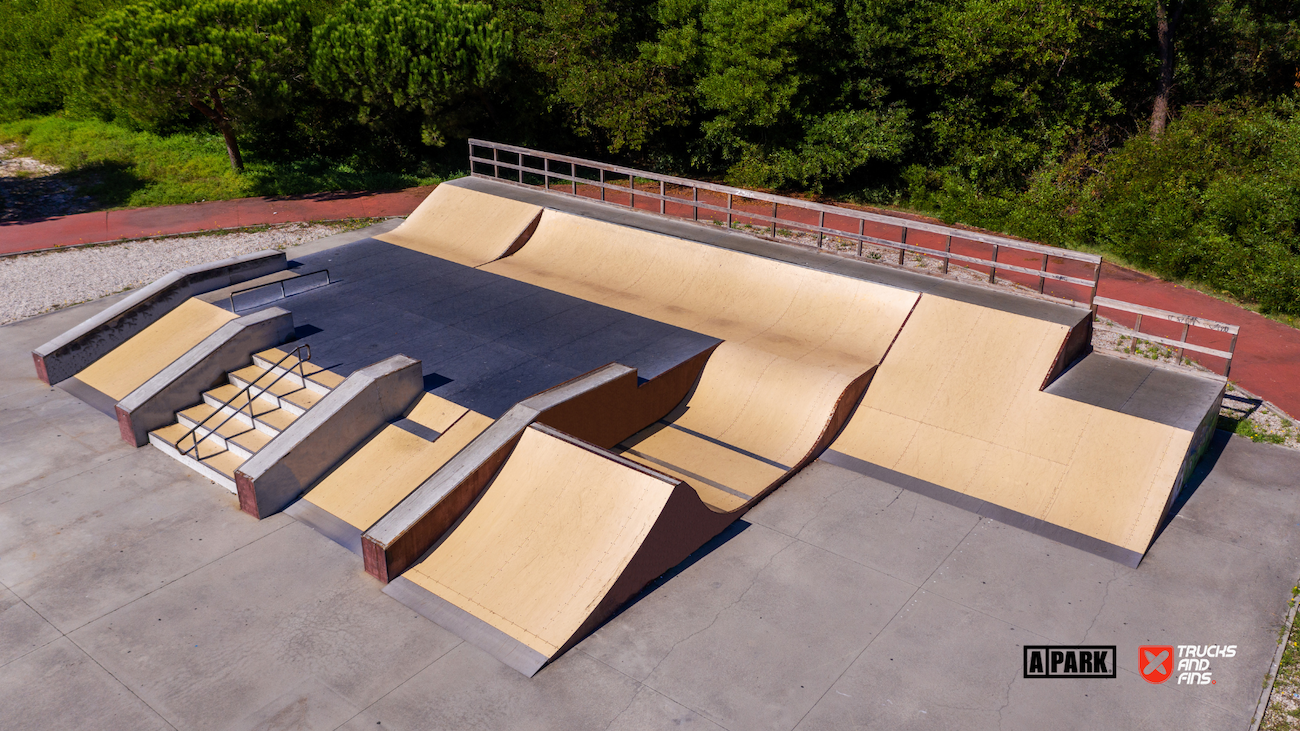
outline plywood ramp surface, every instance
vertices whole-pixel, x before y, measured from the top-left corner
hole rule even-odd
[[[815,446],[839,400],[854,377],[834,369],[809,365],[742,344],[723,342],[711,356],[691,398],[670,425],[658,424],[626,441],[628,457],[683,479],[698,491],[702,500],[716,509],[731,511],[744,505],[799,464]]]
[[[543,210],[537,206],[449,185],[439,185],[399,227],[374,238],[467,266],[478,266],[501,257],[524,236]]]
[[[229,321],[236,318],[235,314],[197,299],[191,298],[77,374],[77,379],[117,401],[121,400]]]
[[[878,362],[918,297],[916,293],[716,247],[546,209],[534,234],[519,251],[481,269],[732,342],[741,343],[801,364],[859,374]]]
[[[403,577],[547,657],[553,657],[578,632],[630,564],[678,486],[530,427],[525,430],[514,452],[465,518],[427,558],[404,573]]]
[[[1142,554],[1150,543],[1192,438],[1191,432],[1048,394],[1039,390],[1069,331],[1065,326],[928,295],[923,296],[878,371],[860,406],[831,449]]]
[[[394,425],[387,426],[358,449],[307,493],[303,499],[362,531],[369,528],[483,431],[493,423],[492,419],[427,393],[415,406],[408,418],[441,434],[432,442]]]

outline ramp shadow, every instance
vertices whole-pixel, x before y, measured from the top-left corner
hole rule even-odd
[[[1204,454],[1175,499],[1168,513],[1157,529],[1152,540],[1152,546],[1156,542],[1203,483],[1214,467],[1232,437],[1231,433],[1220,429],[1216,429]]]

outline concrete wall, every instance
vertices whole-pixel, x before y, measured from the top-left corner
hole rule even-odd
[[[76,374],[158,320],[190,297],[270,274],[287,268],[286,254],[278,251],[263,251],[177,270],[144,287],[123,300],[32,351],[32,356],[38,377],[50,386]]]
[[[235,478],[241,509],[260,519],[281,511],[362,443],[391,421],[401,417],[423,392],[421,362],[403,355],[396,355],[355,372],[274,438],[236,471]]]
[[[123,441],[137,447],[147,444],[149,432],[172,423],[176,412],[202,401],[202,393],[220,383],[228,372],[249,365],[253,353],[281,345],[294,337],[293,314],[280,308],[274,307],[230,321],[120,401],[115,408]]]

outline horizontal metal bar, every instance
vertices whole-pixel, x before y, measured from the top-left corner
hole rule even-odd
[[[1107,298],[1099,297],[1094,298],[1094,304],[1098,306],[1138,314],[1155,317],[1164,320],[1231,334],[1238,334],[1240,326],[1205,319]]]
[[[1195,344],[1147,334],[1125,328],[1116,328],[1098,325],[1094,325],[1094,331],[1108,332],[1157,343],[1175,348],[1190,350],[1231,360],[1233,353]]]
[[[546,159],[658,181],[756,200],[880,223],[986,243],[1017,248],[1051,256],[1096,264],[1101,262],[1101,256],[1041,245],[994,235],[985,234],[897,217],[878,214],[792,198],[661,174],[579,158],[493,142],[470,139],[471,160],[520,170],[540,172],[538,168],[523,167],[480,157],[473,153],[474,146],[505,151],[525,156]],[[554,177],[566,177],[557,175],[552,171]]]
[[[966,256],[887,240],[837,229],[798,222],[733,207],[730,211],[724,207],[668,196],[661,196],[652,192],[637,191],[636,196],[644,198],[678,203],[690,207],[714,211],[720,213],[732,213],[733,217],[742,217],[779,225],[813,234],[818,233],[929,255],[941,259],[955,260],[993,267],[999,270],[1013,271],[1088,287],[1094,286],[1094,280],[1088,280],[1043,270],[1021,267],[993,260]],[[629,188],[582,179],[577,179],[593,186],[616,191],[630,192]],[[570,180],[574,178],[550,171],[549,176]],[[575,195],[561,190],[553,192],[569,195]],[[578,198],[589,198],[578,194]],[[509,163],[501,163],[504,168]],[[961,238],[956,233],[953,238]]]

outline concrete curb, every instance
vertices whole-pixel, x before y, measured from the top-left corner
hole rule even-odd
[[[224,378],[228,372],[247,365],[253,353],[283,344],[293,337],[294,329],[292,313],[277,307],[271,307],[256,313],[230,321],[118,402],[115,410],[123,440],[136,447],[149,443],[149,432],[172,423],[177,412],[202,400],[202,393]]]
[[[283,251],[263,251],[177,270],[159,279],[32,351],[32,355],[38,377],[48,385],[53,385],[74,375],[149,326],[191,297],[286,269],[288,263]]]
[[[421,362],[403,355],[396,355],[355,372],[274,438],[236,471],[235,481],[241,509],[258,518],[268,517],[284,509],[360,444],[388,423],[400,417],[423,392]]]

